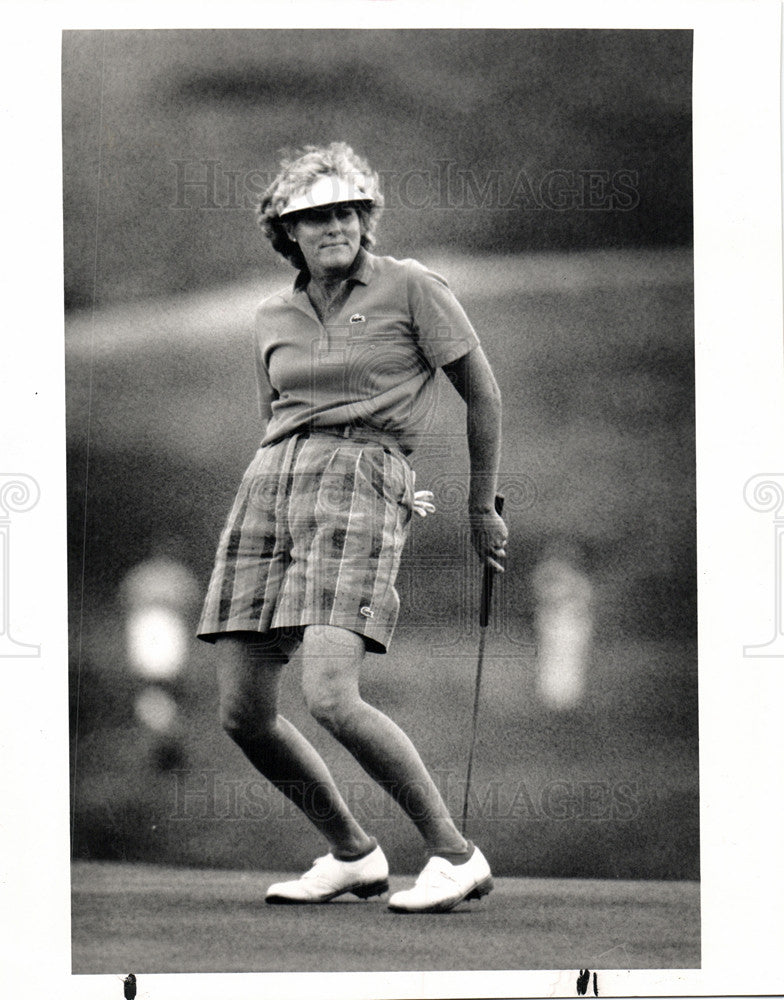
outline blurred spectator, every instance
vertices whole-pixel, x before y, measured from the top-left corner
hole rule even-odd
[[[150,735],[150,752],[153,763],[158,769],[165,770],[179,766],[183,761],[180,714],[177,696],[176,683],[187,661],[191,630],[189,612],[199,597],[198,583],[189,568],[170,556],[156,555],[138,564],[127,574],[121,586],[121,595],[126,608],[125,629],[127,657],[130,671],[144,682],[134,701],[134,714]]]
[[[535,628],[537,640],[537,689],[542,702],[549,708],[561,711],[576,708],[584,695],[593,624],[593,586],[588,576],[580,567],[580,558],[577,546],[561,543],[550,547],[535,569],[532,578],[535,601]]]

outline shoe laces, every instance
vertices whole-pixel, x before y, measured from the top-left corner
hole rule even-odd
[[[322,878],[326,874],[326,870],[331,867],[330,863],[333,859],[331,853],[314,860],[312,867],[300,877],[304,880],[314,880]]]
[[[437,888],[446,880],[457,885],[459,884],[452,871],[452,865],[445,859],[435,856],[430,859],[420,874],[416,881],[416,888]]]

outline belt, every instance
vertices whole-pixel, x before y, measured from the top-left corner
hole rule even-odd
[[[349,425],[335,427],[314,428],[297,433],[304,437],[323,434],[362,443],[377,443],[384,447],[394,449],[406,455],[398,438],[394,435],[373,428]]]

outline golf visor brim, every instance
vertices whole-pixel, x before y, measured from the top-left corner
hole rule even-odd
[[[332,175],[320,177],[307,191],[292,196],[278,214],[280,218],[300,211],[335,204],[351,202],[365,202],[369,204],[373,204],[373,198],[351,181]]]

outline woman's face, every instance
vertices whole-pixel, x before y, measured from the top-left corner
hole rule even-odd
[[[332,276],[349,271],[359,250],[362,233],[360,220],[356,209],[351,204],[336,204],[317,208],[307,209],[297,214],[294,222],[287,225],[288,236],[298,243],[312,277]]]

